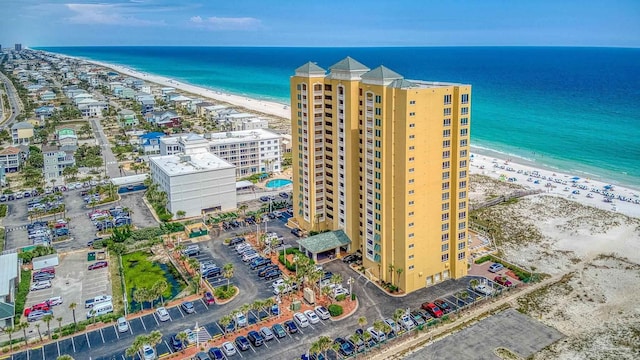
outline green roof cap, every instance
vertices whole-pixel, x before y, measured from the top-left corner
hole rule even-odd
[[[352,242],[342,230],[337,230],[335,231],[322,233],[303,239],[297,240],[298,244],[311,253],[319,253],[350,244]]]
[[[0,302],[0,321],[7,319],[13,318],[15,314],[15,305],[14,305],[10,303]]]
[[[368,67],[348,56],[347,57],[333,65],[328,68],[332,71],[334,70],[351,71],[366,71],[370,70]]]
[[[362,79],[377,80],[396,80],[403,79],[403,76],[389,69],[382,65],[366,73],[361,76]]]

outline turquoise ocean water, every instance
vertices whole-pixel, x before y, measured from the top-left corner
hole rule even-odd
[[[127,66],[145,72],[169,77],[193,84],[242,95],[289,104],[288,81],[295,68],[308,61],[313,61],[326,68],[349,55],[371,68],[382,64],[410,79],[460,82],[473,84],[472,117],[472,144],[477,147],[490,149],[562,171],[580,176],[602,179],[640,189],[640,49],[605,48],[485,47],[396,48],[254,48],[232,47],[49,47],[37,49]]]

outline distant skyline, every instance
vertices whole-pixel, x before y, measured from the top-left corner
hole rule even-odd
[[[7,49],[17,42],[29,47],[50,46],[184,45],[189,46],[312,46],[335,47],[376,46],[583,46],[640,47],[640,0],[582,0],[552,1],[460,0],[456,1],[408,0],[386,1],[368,0],[325,0],[320,2],[287,0],[236,0],[232,1],[206,0],[184,0],[74,1],[0,0],[3,16],[0,25],[0,44]]]

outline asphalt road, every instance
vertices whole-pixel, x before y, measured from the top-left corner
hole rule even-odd
[[[99,118],[91,118],[89,122],[91,126],[98,144],[101,148],[108,176],[112,178],[120,177],[120,172],[117,160],[113,153],[111,149],[111,145],[105,135]]]
[[[22,107],[18,96],[17,91],[12,82],[2,73],[0,73],[0,80],[4,83],[7,93],[12,111],[7,121],[2,124],[2,128],[6,128],[11,126],[15,120],[21,113]]]

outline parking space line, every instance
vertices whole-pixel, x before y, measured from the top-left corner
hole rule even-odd
[[[74,353],[75,353],[77,352],[75,346],[74,337],[71,337],[72,345]]]
[[[59,341],[56,341],[56,345],[58,354],[58,357],[61,356],[60,351],[59,345]]]
[[[235,345],[233,346],[236,348],[236,353],[240,355],[241,358],[243,358],[243,355],[242,355],[240,350],[236,347],[235,347]]]
[[[146,332],[147,330],[146,326],[143,320],[143,317],[139,317],[138,319],[140,320],[142,324],[144,329],[145,329]]]
[[[263,345],[267,348],[269,348],[266,342],[263,341]]]
[[[177,306],[178,309],[183,318],[185,317],[185,315],[182,310],[181,307],[182,306]],[[195,307],[194,310],[195,312]]]
[[[91,344],[88,337],[88,333],[85,333],[85,337],[86,337],[89,348],[91,349]]]
[[[118,340],[120,339],[119,336],[118,331],[115,325],[113,325],[114,330]],[[104,337],[103,340],[104,342]]]
[[[104,345],[105,341],[103,334],[102,328],[99,329],[100,333],[103,343]]]
[[[155,313],[152,314],[152,315],[157,324],[158,327],[159,325],[159,323],[157,318],[156,317]],[[171,319],[170,315],[169,316]]]
[[[171,348],[165,339],[164,342],[171,354],[173,353],[172,348],[172,346]]]
[[[209,307],[206,303],[202,298],[198,299],[200,300],[205,307],[205,308],[209,309]]]
[[[255,354],[256,352],[256,351],[252,345],[250,343],[250,348]]]

